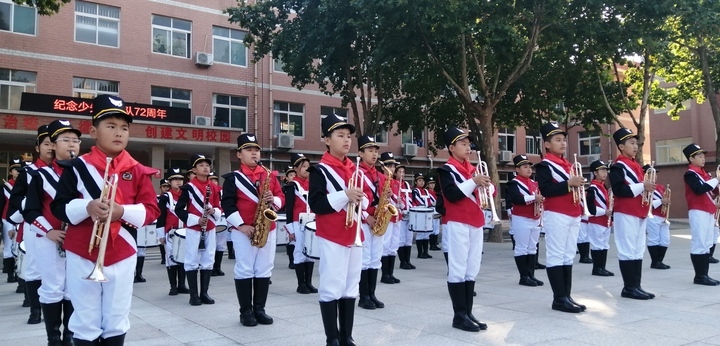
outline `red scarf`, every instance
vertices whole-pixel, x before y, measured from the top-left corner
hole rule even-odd
[[[41,168],[48,166],[44,161],[38,158],[34,163],[34,164],[38,169]]]
[[[175,191],[171,188],[169,191],[171,195],[174,200],[172,201],[174,202],[178,201],[181,194],[181,190],[179,188],[177,192]]]
[[[376,183],[378,180],[378,172],[374,167],[367,164],[363,161],[361,161],[360,166],[363,171],[364,171],[365,175],[369,177],[371,182]]]
[[[207,178],[205,182],[199,180],[196,175],[191,181],[191,182],[198,190],[202,195],[200,197],[204,200],[208,184],[210,184],[211,183],[209,178]],[[212,187],[211,190],[212,192]]]
[[[455,167],[460,174],[466,179],[472,179],[474,172],[475,174],[476,167],[471,164],[469,160],[466,160],[462,163],[453,156],[451,155],[447,162],[449,164]],[[479,190],[476,188],[473,193],[474,196],[479,205],[480,199]]]
[[[345,156],[342,161],[332,155],[328,152],[324,153],[321,159],[321,162],[333,167],[345,182],[348,182],[354,173],[356,167],[354,163],[349,159]]]
[[[523,177],[519,175],[518,174],[515,178],[515,179],[522,183],[530,189],[529,194],[534,194],[538,189],[538,184],[528,177]]]
[[[252,184],[262,184],[262,181],[265,171],[259,164],[252,168],[246,165],[240,164],[240,171],[249,178]]]
[[[52,167],[55,172],[58,176],[61,176],[63,171],[63,168],[57,164],[57,160],[53,160]]]
[[[688,166],[688,170],[692,171],[698,174],[704,181],[708,181],[712,178],[710,174],[709,173],[705,171],[703,167],[699,167],[691,164]]]
[[[309,180],[307,179],[302,178],[298,176],[296,176],[293,181],[294,182],[298,183],[305,191],[308,191],[309,189]]]
[[[555,154],[549,153],[545,154],[545,159],[558,165],[562,167],[565,171],[567,173],[571,172],[572,164],[567,160],[563,157]]]
[[[624,155],[620,155],[616,160],[616,162],[622,162],[633,171],[638,179],[639,182],[642,182],[644,178],[644,173],[642,168],[637,162],[634,158],[630,158]]]

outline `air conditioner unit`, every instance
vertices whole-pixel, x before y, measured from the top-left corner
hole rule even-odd
[[[599,154],[594,154],[596,155],[588,155],[587,158],[587,164],[589,165],[593,162],[601,159]]]
[[[210,126],[211,124],[211,119],[210,117],[200,116],[195,116],[194,123],[195,125],[204,126]]]
[[[500,151],[498,155],[498,160],[501,162],[506,163],[512,161],[512,152],[510,151]]]
[[[277,135],[277,147],[279,148],[290,149],[294,148],[294,134],[282,133]]]
[[[412,157],[418,156],[417,155],[418,147],[416,144],[410,143],[406,143],[404,144],[403,145],[403,156]]]
[[[206,53],[202,52],[197,52],[195,58],[195,63],[196,65],[205,66],[209,66],[213,65],[213,54]]]

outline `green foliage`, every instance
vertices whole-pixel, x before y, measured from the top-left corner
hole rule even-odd
[[[71,0],[13,0],[13,2],[19,5],[23,5],[33,7],[35,7],[40,15],[50,16],[58,13],[61,7],[66,4],[71,2]]]

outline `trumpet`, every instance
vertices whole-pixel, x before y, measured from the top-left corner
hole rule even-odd
[[[715,223],[714,226],[716,227],[720,227],[720,208],[717,208],[716,206],[716,210],[714,214],[714,219]],[[716,205],[720,204],[720,195],[716,197],[714,201]]]
[[[543,225],[542,215],[544,210],[544,206],[543,202],[539,202],[537,200],[534,204],[534,216],[539,216],[540,218],[539,226],[542,227]],[[538,188],[534,192],[536,195],[540,193]]]
[[[642,197],[642,206],[647,206],[648,208],[647,218],[654,218],[654,215],[652,213],[653,205],[652,207],[653,191],[644,191]],[[654,161],[652,161],[649,168],[647,170],[644,177],[644,181],[654,184],[656,183],[657,173],[653,166],[654,166]]]
[[[611,189],[609,193],[608,204],[608,209],[612,214],[612,212],[614,208],[614,194],[612,190]],[[612,222],[612,216],[611,214],[608,218],[607,227],[610,227]]]
[[[576,205],[580,202],[583,206],[583,216],[587,217],[590,216],[590,213],[587,206],[586,196],[585,189],[585,185],[583,184],[578,187],[572,187],[573,201]],[[578,177],[583,177],[582,169],[582,165],[577,161],[577,154],[574,154],[574,161],[570,175],[571,178]]]
[[[97,260],[92,271],[88,276],[83,279],[98,282],[107,282],[108,280],[103,272],[104,262],[107,244],[110,234],[111,219],[112,217],[115,203],[114,200],[116,195],[118,184],[118,175],[114,174],[108,178],[112,158],[107,157],[106,162],[106,166],[103,179],[103,189],[100,198],[101,202],[109,204],[108,214],[107,218],[103,220],[99,219],[95,220],[89,246],[88,253],[91,253],[97,246],[98,250]]]
[[[489,187],[480,187],[479,185],[478,190],[480,194],[480,205],[483,210],[490,207],[492,215],[492,220],[488,223],[491,225],[495,225],[500,223],[501,221],[497,214],[493,195]],[[480,153],[478,150],[477,154],[479,162],[477,166],[473,175],[474,176],[482,175],[489,176],[489,170],[486,162],[481,159]]]
[[[670,207],[670,203],[666,204],[668,205],[663,204],[661,208],[661,213],[665,215],[665,218],[664,223],[669,225],[670,224],[669,217]],[[663,194],[663,199],[667,199],[669,200],[671,199],[671,195],[672,193],[668,183],[665,190]]]
[[[354,246],[361,247],[362,243],[361,232],[362,202],[349,202],[347,206],[346,221],[346,229],[352,226],[353,222],[356,222],[356,228]],[[364,180],[360,174],[360,157],[357,157],[356,162],[356,170],[349,180],[348,186],[349,190],[355,188],[363,190],[364,186]]]

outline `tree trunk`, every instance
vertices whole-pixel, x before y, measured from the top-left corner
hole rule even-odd
[[[639,165],[642,166],[644,165],[643,149],[645,142],[645,138],[644,129],[645,125],[644,123],[645,115],[640,113],[639,120],[640,118],[639,124],[636,125],[636,129],[638,138],[638,151],[635,158]],[[650,162],[655,161],[651,158]]]
[[[716,154],[715,163],[717,164],[720,160],[718,160],[718,156],[720,153],[720,107],[718,104],[717,94],[713,86],[712,76],[710,72],[708,57],[707,47],[702,46],[697,49],[701,64],[706,96],[710,104],[713,117],[715,122],[716,132]]]
[[[499,176],[497,168],[497,154],[494,146],[495,141],[494,137],[495,131],[493,119],[494,107],[487,104],[480,107],[478,116],[480,130],[482,131],[481,141],[478,149],[482,155],[482,159],[486,162],[491,179],[496,188],[497,192],[494,202],[498,216],[502,215],[499,202],[501,195],[500,191]],[[488,241],[495,242],[503,242],[503,231],[501,225],[497,225],[489,232]],[[491,221],[486,219],[486,223]]]

